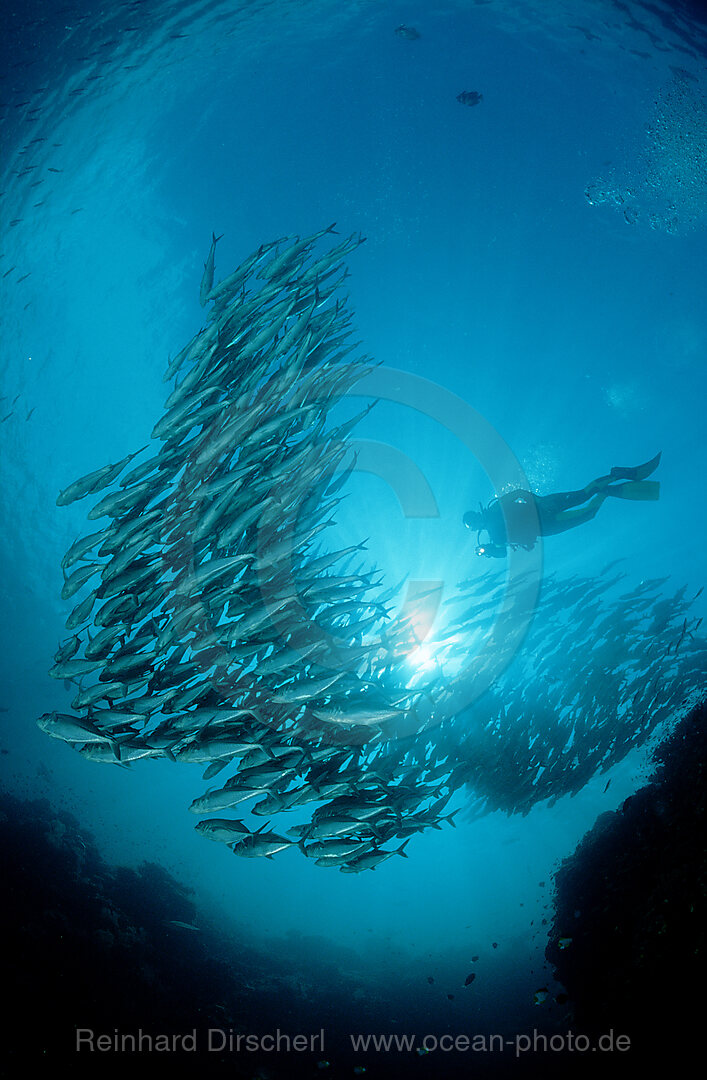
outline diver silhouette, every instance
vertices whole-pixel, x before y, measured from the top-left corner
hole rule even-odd
[[[593,519],[606,498],[610,496],[635,501],[658,500],[661,484],[647,479],[659,465],[662,453],[658,453],[652,460],[635,467],[613,467],[608,475],[593,480],[582,489],[545,495],[536,495],[524,489],[517,489],[495,498],[485,508],[480,504],[480,511],[468,511],[462,520],[466,527],[477,532],[476,555],[501,559],[506,556],[508,547],[531,550],[539,538],[564,532]],[[487,542],[480,541],[483,531],[489,536]]]

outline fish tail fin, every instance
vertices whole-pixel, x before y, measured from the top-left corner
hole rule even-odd
[[[395,854],[401,855],[401,856],[406,858],[408,857],[404,849],[409,842],[411,838],[407,838],[403,842],[397,850],[396,848]]]
[[[110,739],[109,742],[115,758],[118,763],[121,763],[121,755],[120,744],[117,739]]]
[[[212,242],[214,245],[222,238],[224,234],[221,234],[217,237],[212,231]]]

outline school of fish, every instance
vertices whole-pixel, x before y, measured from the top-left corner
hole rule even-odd
[[[197,831],[243,857],[269,857],[294,846],[318,865],[357,874],[401,854],[415,833],[455,821],[448,805],[459,792],[470,815],[494,810],[526,813],[536,802],[576,791],[639,744],[701,684],[707,647],[682,593],[667,601],[655,581],[614,597],[621,575],[545,582],[527,646],[481,698],[457,711],[458,671],[478,635],[487,631],[505,582],[488,573],[460,585],[429,644],[435,661],[422,672],[408,662],[418,642],[410,612],[391,619],[389,606],[398,594],[361,562],[364,544],[340,549],[326,541],[355,460],[348,438],[370,407],[350,417],[329,415],[373,365],[352,341],[351,315],[337,293],[348,274],[345,260],[363,240],[353,235],[319,251],[335,232],[331,226],[307,238],[290,237],[262,245],[214,287],[215,233],[204,269],[199,298],[208,309],[207,325],[169,362],[164,381],[175,382],[148,446],[73,482],[56,498],[59,506],[96,495],[88,520],[108,523],[72,544],[63,559],[63,600],[78,598],[65,623],[71,634],[55,654],[51,675],[77,685],[71,713],[45,713],[37,722],[48,735],[64,740],[90,761],[123,766],[154,757],[202,767],[204,782],[215,781],[192,802]],[[307,820],[270,829],[271,819],[287,812]],[[255,818],[250,825],[225,815],[247,811]]]

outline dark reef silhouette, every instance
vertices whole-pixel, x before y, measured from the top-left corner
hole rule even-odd
[[[707,882],[706,829],[707,701],[703,701],[684,717],[653,754],[656,767],[649,783],[627,799],[617,811],[602,814],[571,857],[564,861],[556,876],[556,916],[546,955],[573,1002],[575,1027],[587,1032],[624,1031],[631,1037],[633,1060],[637,1055],[654,1062],[663,1055],[677,1068],[680,1060],[697,1050],[703,1019],[702,981],[707,940],[706,915]],[[569,938],[571,943],[562,948],[557,942]]]

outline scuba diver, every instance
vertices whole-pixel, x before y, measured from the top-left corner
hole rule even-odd
[[[526,490],[517,489],[495,498],[485,508],[480,504],[480,511],[470,511],[464,515],[463,522],[466,527],[477,532],[476,555],[494,558],[506,557],[508,547],[531,550],[539,538],[564,532],[592,519],[608,496],[637,501],[656,501],[659,497],[660,483],[647,479],[659,465],[661,453],[659,453],[647,463],[631,468],[613,467],[609,475],[593,480],[582,489],[546,495],[535,495]],[[485,531],[489,540],[482,542],[481,535]]]

